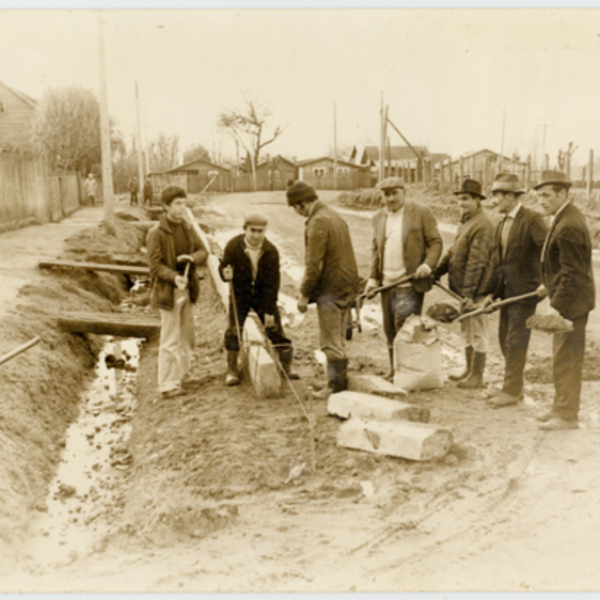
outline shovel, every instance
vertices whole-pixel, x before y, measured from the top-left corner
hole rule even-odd
[[[188,260],[185,267],[183,276],[186,280],[187,282],[189,273],[191,263]],[[176,303],[178,306],[184,303],[185,299],[186,299],[185,296],[182,296],[177,298]]]
[[[485,313],[492,312],[502,307],[519,301],[540,296],[536,291],[525,294],[505,299],[505,300],[498,301],[489,305],[485,309],[483,308],[476,309],[460,316],[456,320],[457,322]]]
[[[365,291],[357,297],[360,300],[368,297],[369,299],[373,298],[379,293],[398,286],[408,282],[414,277],[411,275],[405,275],[396,281],[392,283],[381,286],[370,291],[368,296]]]

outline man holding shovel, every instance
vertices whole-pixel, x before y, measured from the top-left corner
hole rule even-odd
[[[550,301],[550,312],[572,322],[573,331],[553,333],[553,375],[555,394],[552,409],[548,412],[537,416],[541,429],[556,430],[577,428],[580,403],[582,372],[585,350],[585,330],[589,313],[595,306],[595,290],[592,263],[592,248],[590,235],[585,219],[580,210],[569,201],[569,190],[571,183],[562,172],[555,171],[542,171],[541,180],[535,187],[540,204],[546,213],[552,216],[552,222],[542,249],[542,284],[540,294],[548,293]]]
[[[230,283],[229,323],[225,335],[225,345],[227,352],[227,369],[225,383],[229,386],[239,385],[238,359],[243,326],[250,310],[254,310],[265,327],[265,331],[278,354],[280,362],[289,379],[298,379],[297,375],[291,371],[293,352],[291,341],[285,336],[277,304],[280,281],[279,253],[277,249],[266,237],[267,219],[261,214],[254,213],[246,216],[243,226],[244,233],[236,236],[227,243],[219,268],[222,279]]]
[[[547,230],[539,214],[522,205],[519,197],[526,191],[521,188],[518,175],[502,172],[494,180],[491,193],[499,211],[504,217],[496,229],[490,264],[483,289],[488,293],[482,307],[488,307],[496,300],[503,300],[535,292],[541,283],[540,268],[540,257]],[[526,320],[534,314],[540,297],[534,296],[504,306],[500,309],[499,330],[499,342],[505,361],[504,387],[490,399],[491,405],[497,408],[517,404],[523,396],[523,375],[531,330],[526,327]]]
[[[386,286],[398,281],[399,285],[383,290],[381,296],[383,319],[383,326],[387,342],[391,370],[385,378],[392,379],[394,375],[394,339],[408,317],[413,314],[421,314],[425,292],[432,288],[431,275],[442,253],[442,239],[439,233],[435,219],[428,207],[412,202],[407,202],[403,178],[390,176],[379,183],[378,188],[382,191],[385,207],[376,213],[373,218],[373,234],[370,278],[365,289],[366,297],[373,297],[378,287]]]
[[[461,307],[464,312],[475,310],[477,304],[484,300],[484,279],[486,267],[488,263],[493,236],[493,225],[481,207],[481,200],[485,199],[480,182],[472,179],[464,179],[460,190],[455,193],[459,201],[462,217],[453,246],[440,262],[435,274],[436,280],[448,272],[449,288],[463,298]],[[450,375],[451,381],[458,381],[458,388],[472,389],[485,387],[483,380],[488,348],[488,326],[486,313],[461,320],[461,329],[465,343],[466,367],[461,375]]]
[[[309,302],[317,303],[317,311],[321,349],[327,357],[327,386],[315,395],[320,398],[326,398],[332,392],[338,392],[347,389],[347,373],[348,361],[345,348],[345,337],[352,303],[358,293],[359,276],[348,225],[337,212],[319,200],[313,187],[299,179],[287,187],[287,203],[301,216],[306,218],[305,231],[305,272],[300,288],[301,297],[298,302],[298,310],[302,313],[307,311]]]
[[[150,230],[147,243],[151,283],[151,303],[160,309],[161,321],[160,343],[158,357],[158,379],[159,389],[164,399],[181,393],[182,384],[190,369],[194,344],[194,328],[192,304],[197,300],[199,292],[199,282],[195,266],[206,262],[208,254],[197,234],[185,219],[186,210],[186,191],[177,186],[168,186],[161,192],[161,201],[164,211],[157,226]]]

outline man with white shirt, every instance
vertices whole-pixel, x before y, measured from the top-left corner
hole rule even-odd
[[[413,276],[410,281],[382,292],[381,296],[384,332],[386,336],[390,362],[390,371],[386,377],[392,378],[394,374],[394,338],[408,317],[413,314],[420,314],[423,306],[424,292],[431,288],[431,275],[442,253],[442,239],[439,233],[435,219],[428,207],[412,202],[407,202],[403,178],[397,177],[390,177],[378,183],[378,187],[383,193],[385,207],[376,213],[373,218],[374,234],[373,238],[370,276],[365,291],[368,297],[376,287],[391,284],[406,276]]]
[[[547,230],[540,215],[523,205],[520,200],[525,191],[521,188],[518,175],[502,172],[494,180],[491,191],[492,197],[503,217],[496,229],[491,259],[484,286],[487,297],[482,305],[487,306],[493,302],[526,294],[537,290],[541,282],[540,257]],[[533,297],[502,307],[500,311],[499,330],[499,342],[505,361],[505,375],[502,389],[490,399],[491,406],[498,408],[517,404],[523,397],[523,375],[531,331],[525,325],[528,318],[534,314],[540,298]]]
[[[569,201],[569,190],[571,183],[562,172],[555,171],[542,171],[541,180],[535,187],[539,201],[544,211],[553,217],[542,251],[542,284],[538,292],[549,295],[551,312],[571,321],[573,325],[573,331],[553,334],[553,375],[555,394],[552,409],[548,412],[537,416],[541,429],[554,430],[577,428],[580,403],[582,372],[585,350],[585,330],[589,313],[595,306],[595,290],[592,263],[592,248],[590,235],[585,219],[580,210]]]

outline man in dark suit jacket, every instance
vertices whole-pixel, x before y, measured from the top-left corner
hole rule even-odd
[[[501,173],[494,180],[491,192],[499,211],[505,216],[495,230],[493,250],[484,288],[488,295],[484,303],[484,307],[496,300],[511,298],[536,291],[541,283],[540,266],[540,257],[547,230],[540,215],[521,204],[520,197],[525,191],[521,188],[518,176],[510,173]],[[523,375],[531,331],[525,325],[528,318],[534,314],[540,296],[515,302],[500,309],[499,342],[505,361],[505,372],[502,390],[490,399],[490,403],[497,408],[516,404],[523,396]]]
[[[542,285],[539,293],[547,292],[550,299],[551,312],[571,321],[573,325],[573,331],[553,334],[553,375],[555,390],[554,402],[550,412],[537,416],[541,429],[553,430],[577,428],[580,403],[582,371],[585,351],[585,330],[589,313],[595,306],[595,290],[592,263],[592,247],[589,231],[584,217],[577,207],[569,202],[569,188],[571,184],[563,173],[555,171],[543,171],[541,180],[535,188],[543,209],[552,216],[552,222],[542,250]]]
[[[394,376],[394,363],[393,348],[394,338],[410,314],[421,314],[424,294],[423,284],[432,273],[442,253],[442,240],[432,213],[426,206],[411,202],[406,202],[404,183],[400,177],[389,177],[377,185],[383,191],[385,207],[376,213],[373,219],[374,235],[372,245],[372,255],[370,277],[365,290],[368,298],[372,290],[380,286],[389,284],[407,275],[415,277],[412,281],[385,291],[381,293],[384,332],[386,336],[391,367],[387,378]]]

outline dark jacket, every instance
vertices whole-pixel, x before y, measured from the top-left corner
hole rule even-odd
[[[315,302],[319,297],[326,296],[336,299],[347,300],[359,292],[359,279],[357,266],[348,226],[342,217],[334,210],[322,202],[317,200],[310,215],[306,220],[305,231],[305,273],[300,288],[301,293],[308,298],[310,302]]]
[[[175,245],[172,231],[165,213],[163,213],[158,224],[149,231],[147,244],[151,283],[151,301],[154,306],[165,309],[172,309],[174,301],[175,276],[179,274],[177,270]],[[194,257],[195,263],[191,264],[188,275],[190,298],[192,303],[196,302],[199,292],[199,281],[196,271],[197,266],[205,263],[208,254],[197,234],[189,223],[182,221],[190,244],[186,253]]]
[[[412,202],[407,202],[404,207],[403,226],[403,255],[405,267],[408,275],[413,274],[420,265],[424,263],[428,265],[433,272],[440,258],[442,251],[442,239],[439,233],[435,219],[428,207]],[[383,275],[383,262],[387,211],[383,208],[373,216],[373,228],[374,234],[372,243],[371,264],[370,278],[375,280],[381,286]]]
[[[522,206],[516,215],[508,236],[507,247],[504,256],[501,241],[503,221],[499,223],[495,231],[493,247],[484,285],[484,293],[492,294],[494,298],[508,298],[528,293],[536,290],[541,282],[540,266],[541,252],[547,232],[547,228],[543,222],[541,215],[526,207]]]
[[[152,184],[149,179],[144,182],[143,190],[143,194],[144,198],[148,198],[152,199],[153,197],[153,188]]]
[[[584,217],[577,207],[569,203],[557,216],[548,233],[542,254],[542,280],[549,293],[550,303],[563,317],[572,320],[590,312],[595,306],[595,290],[592,263],[592,247],[589,231]]]
[[[448,272],[449,285],[450,289],[465,298],[474,298],[484,293],[483,287],[485,271],[489,260],[493,237],[493,225],[483,210],[479,208],[469,220],[459,226],[453,246],[442,259],[436,271],[437,279]]]
[[[219,266],[219,271],[223,279],[223,268],[230,265],[234,268],[233,286],[238,312],[242,312],[240,308],[244,305],[250,308],[262,310],[267,314],[275,314],[280,283],[280,277],[279,254],[277,248],[266,238],[263,243],[262,253],[259,258],[256,280],[252,282],[252,267],[250,259],[246,252],[245,234],[240,234],[229,241],[225,248],[224,254]]]

